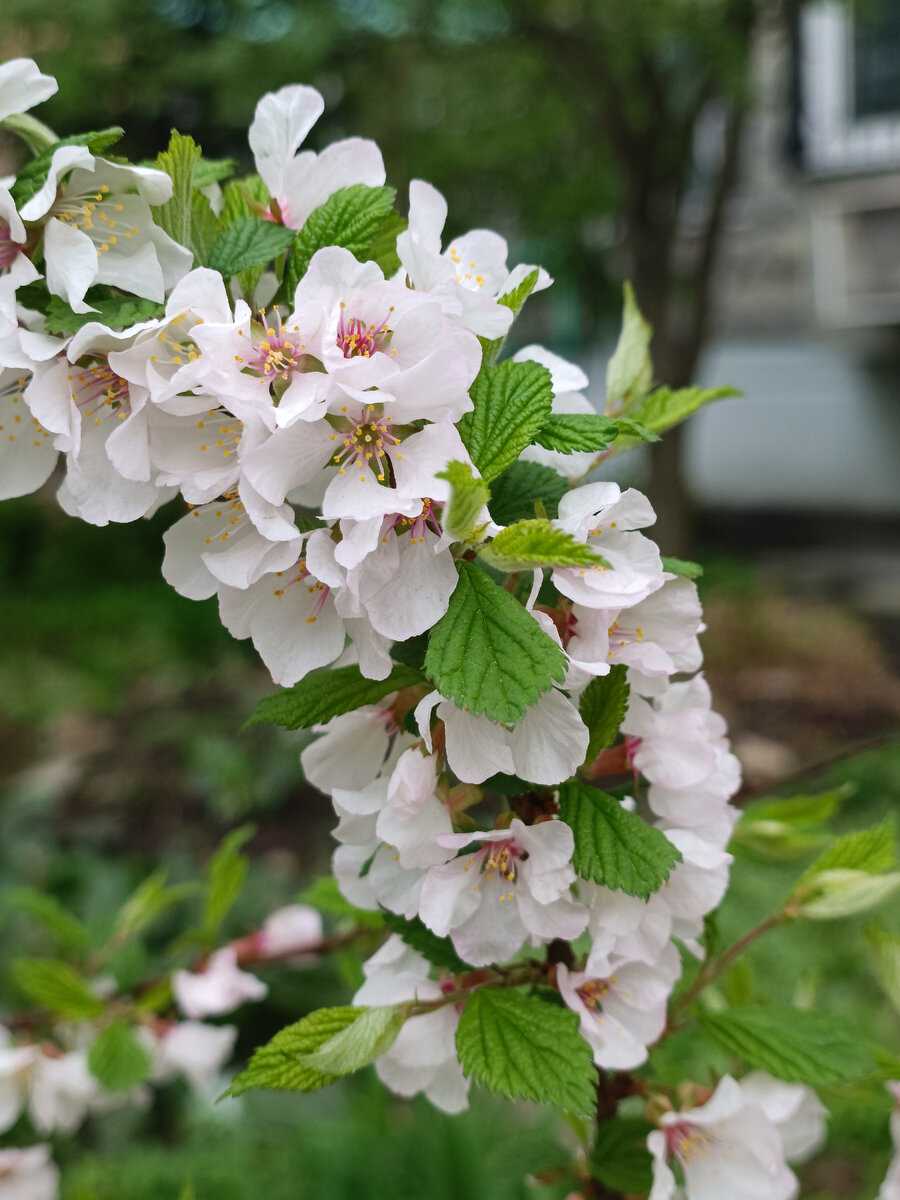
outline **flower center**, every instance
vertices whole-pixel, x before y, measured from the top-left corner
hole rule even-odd
[[[84,418],[91,418],[97,426],[105,416],[115,415],[119,420],[124,420],[130,413],[129,384],[104,363],[99,363],[92,367],[86,368],[77,374],[67,376],[72,387],[71,398],[83,413]]]
[[[314,624],[326,601],[331,587],[314,578],[307,569],[305,557],[300,557],[294,567],[285,571],[279,571],[275,573],[280,585],[272,592],[276,597],[281,598],[289,588],[299,584],[305,586],[307,594],[313,598],[311,612],[306,618],[306,624]]]
[[[497,872],[501,877],[510,883],[515,883],[517,879],[517,870],[516,861],[520,855],[520,851],[514,842],[507,842],[499,846],[495,844],[490,850],[482,866],[482,871],[489,880],[493,877],[492,872]]]
[[[361,357],[369,358],[377,351],[387,349],[393,333],[387,323],[389,316],[381,325],[367,324],[358,317],[346,318],[342,301],[337,331],[336,344],[346,358]],[[391,306],[389,313],[394,310]]]
[[[103,183],[97,191],[60,197],[51,208],[50,215],[86,234],[94,244],[99,256],[117,244],[119,236],[127,240],[138,233],[138,226],[120,224],[125,205],[109,197],[109,186]]]
[[[23,247],[12,239],[10,235],[10,226],[6,221],[0,220],[0,270],[4,270],[10,267],[15,261]]]
[[[670,1154],[675,1154],[682,1163],[686,1163],[693,1154],[706,1149],[709,1139],[705,1132],[686,1121],[681,1121],[671,1125],[666,1126],[664,1130],[667,1148]]]
[[[386,471],[392,467],[391,454],[393,448],[401,444],[402,439],[390,430],[391,418],[375,414],[374,405],[365,408],[359,417],[346,416],[348,427],[344,432],[333,435],[335,439],[342,435],[343,449],[332,456],[332,461],[340,464],[339,473],[344,474],[347,468],[364,471],[372,470],[379,482],[386,482]],[[360,475],[360,482],[366,482],[366,473]]]
[[[587,1008],[593,1012],[598,1013],[602,1011],[602,1003],[603,999],[610,989],[609,984],[606,980],[591,979],[586,981],[575,990]]]
[[[423,498],[423,505],[421,513],[414,517],[399,515],[386,518],[387,523],[382,536],[382,541],[386,543],[388,534],[391,530],[395,530],[398,536],[408,533],[412,544],[424,543],[426,529],[430,528],[437,536],[441,537],[442,531],[434,510],[434,502],[429,498]]]

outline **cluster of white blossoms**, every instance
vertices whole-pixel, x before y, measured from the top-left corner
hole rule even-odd
[[[468,990],[542,954],[542,979],[571,1011],[599,1069],[639,1070],[666,1028],[668,1003],[683,968],[679,947],[702,960],[704,918],[717,908],[727,885],[739,770],[700,668],[701,607],[686,565],[663,559],[646,532],[656,517],[645,496],[611,482],[581,482],[615,437],[653,437],[631,399],[650,393],[643,357],[624,339],[604,418],[593,412],[582,371],[537,345],[494,363],[523,299],[552,282],[540,267],[508,267],[506,241],[484,229],[445,241],[446,203],[430,184],[412,183],[407,221],[383,208],[385,168],[373,142],[349,138],[316,154],[299,148],[324,107],[315,89],[293,85],[261,100],[248,136],[258,175],[240,185],[205,184],[177,220],[171,174],[104,160],[90,143],[52,146],[0,198],[0,498],[34,492],[61,466],[61,507],[95,525],[140,519],[172,500],[179,509],[165,539],[164,576],[185,598],[217,598],[222,622],[236,638],[250,638],[276,683],[290,688],[311,676],[327,702],[301,760],[308,780],[331,797],[338,820],[333,869],[344,898],[442,946],[443,967],[395,932],[365,965],[358,1006],[417,1005],[375,1065],[382,1080],[402,1096],[421,1091],[448,1113],[465,1108],[469,1083],[459,1062],[456,1033]],[[693,1200],[788,1200],[798,1188],[787,1162],[808,1155],[821,1142],[823,1109],[808,1088],[753,1076],[721,1079],[712,1097],[685,1112],[661,1111],[650,1139],[656,1200],[685,1192]],[[232,944],[171,981],[182,1021],[147,1020],[140,1029],[158,1079],[179,1072],[205,1090],[231,1051],[235,1030],[203,1023],[267,992]],[[19,1039],[0,1048],[0,1125],[8,1129],[25,1108],[40,1134],[74,1127],[102,1098],[81,1045],[37,1045]],[[55,1171],[42,1146],[0,1152],[0,1196],[47,1200],[56,1193]],[[21,60],[0,67],[0,118],[22,112],[56,90],[32,63]],[[309,911],[288,910],[267,923],[254,958],[281,957],[317,942]],[[181,245],[171,230],[194,220],[213,232]],[[348,670],[367,699],[342,703]]]

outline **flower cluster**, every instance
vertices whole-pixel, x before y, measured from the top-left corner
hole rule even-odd
[[[663,1033],[683,962],[705,958],[704,924],[727,888],[739,769],[701,670],[702,615],[692,565],[664,558],[647,533],[656,516],[643,494],[590,476],[597,463],[669,427],[692,406],[650,386],[649,333],[629,294],[624,334],[608,369],[605,413],[593,410],[582,370],[537,345],[502,359],[503,341],[527,297],[552,283],[541,267],[509,266],[506,241],[485,229],[446,239],[444,198],[421,180],[410,186],[407,218],[397,215],[377,146],[353,137],[317,153],[299,149],[324,107],[315,89],[295,85],[261,99],[248,136],[257,174],[237,181],[177,134],[155,170],[104,159],[102,134],[48,145],[0,198],[0,497],[34,492],[60,469],[59,504],[93,525],[136,520],[174,503],[161,569],[169,584],[190,600],[217,596],[221,621],[236,638],[250,638],[281,692],[259,718],[315,730],[301,757],[307,779],[332,798],[336,819],[333,873],[348,905],[382,914],[391,934],[364,966],[365,981],[337,1026],[342,1064],[372,1061],[385,1084],[403,1096],[421,1091],[448,1113],[465,1108],[471,1077],[493,1078],[466,1053],[466,1027],[492,1004],[521,1003],[538,1023],[563,1020],[590,1073],[638,1071]],[[785,1200],[797,1191],[787,1160],[805,1157],[820,1143],[822,1111],[810,1090],[752,1075],[726,1078],[684,1111],[652,1104],[653,1200],[668,1200],[681,1185],[693,1200],[733,1195]],[[136,1022],[156,1080],[178,1072],[205,1090],[231,1051],[235,1030],[202,1022],[266,994],[266,984],[242,968],[255,960],[301,954],[322,938],[318,917],[301,907],[275,913],[250,948],[232,943],[170,979],[181,1020],[146,1015]],[[7,1129],[25,1108],[39,1134],[74,1128],[94,1105],[105,1103],[78,1037],[49,1046],[13,1039],[0,1050],[0,1123]],[[8,1179],[34,1200],[55,1194],[55,1170],[41,1145],[0,1159],[0,1197]],[[33,64],[20,59],[0,68],[0,115],[20,113],[56,88]],[[338,1074],[325,1035],[289,1052],[305,1071],[295,1086]],[[364,1053],[347,1010],[383,1024]],[[555,991],[559,1003],[513,991],[524,983]],[[248,1069],[249,1086],[267,1086],[263,1059]]]

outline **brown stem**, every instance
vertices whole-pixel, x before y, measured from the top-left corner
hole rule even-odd
[[[743,784],[735,799],[735,803],[750,800],[759,795],[767,795],[788,783],[796,781],[817,773],[831,766],[864,753],[890,745],[900,740],[900,732],[892,732],[855,743],[814,762],[803,765],[781,776],[777,779],[754,784]]]
[[[692,985],[677,999],[670,1014],[667,1032],[671,1033],[677,1027],[680,1017],[694,1002],[709,983],[736,961],[752,943],[781,925],[788,917],[781,909],[750,929],[734,943],[720,954],[704,963]]]

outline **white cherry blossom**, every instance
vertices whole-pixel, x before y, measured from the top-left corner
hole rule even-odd
[[[268,986],[250,973],[238,968],[236,950],[231,946],[226,946],[212,954],[204,970],[199,972],[178,970],[173,973],[172,984],[175,999],[182,1012],[191,1019],[198,1020],[204,1017],[229,1013],[246,1001],[260,1000],[268,994]]]
[[[776,1127],[759,1106],[748,1101],[737,1082],[726,1075],[706,1104],[684,1112],[666,1112],[660,1119],[661,1128],[648,1136],[648,1146],[653,1157],[653,1187],[648,1200],[669,1200],[676,1195],[677,1181],[669,1163],[676,1162],[683,1173],[687,1200],[789,1200],[797,1195],[798,1181],[785,1162],[780,1138]]]
[[[40,1144],[25,1148],[8,1148],[0,1150],[0,1200],[57,1200],[59,1186],[59,1171],[52,1159],[50,1145]]]
[[[460,957],[476,966],[507,960],[529,939],[536,945],[558,938],[570,940],[578,936],[587,925],[588,911],[569,894],[575,876],[571,863],[574,841],[571,829],[560,821],[547,821],[529,827],[514,817],[508,829],[440,836],[438,843],[452,851],[479,841],[480,847],[429,870],[422,885],[420,917],[439,936],[450,936]]]

